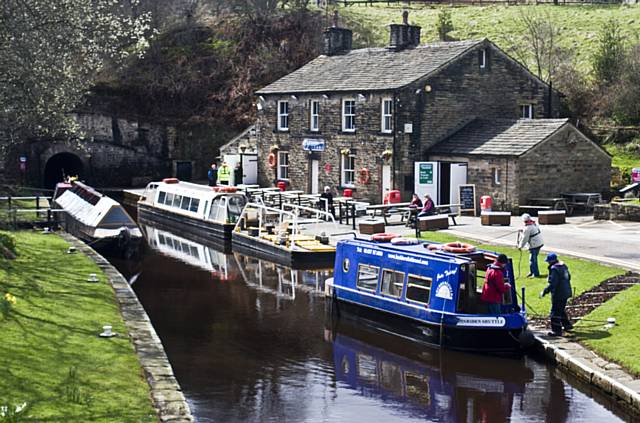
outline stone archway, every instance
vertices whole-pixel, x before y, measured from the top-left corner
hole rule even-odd
[[[52,155],[46,162],[44,170],[44,178],[43,183],[45,188],[50,189],[55,188],[56,183],[62,181],[65,176],[78,176],[81,180],[84,176],[84,168],[82,160],[76,154],[65,152]]]

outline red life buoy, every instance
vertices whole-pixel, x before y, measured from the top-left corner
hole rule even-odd
[[[398,237],[401,236],[397,234],[385,233],[380,233],[372,235],[371,239],[374,241],[379,242],[389,242],[393,239]]]
[[[174,184],[179,182],[179,179],[175,178],[165,178],[161,181],[164,183],[169,184]]]
[[[233,186],[222,186],[219,191],[221,192],[234,193],[238,190],[238,188]]]
[[[470,253],[475,251],[476,247],[470,244],[459,242],[451,242],[443,245],[442,250],[453,253]]]
[[[271,168],[275,168],[277,165],[277,158],[275,154],[274,153],[270,153],[267,158],[268,166]]]
[[[438,250],[442,249],[442,244],[425,244],[425,247],[429,249],[430,250]]]
[[[368,184],[370,180],[370,176],[369,171],[367,168],[361,168],[359,171],[359,182],[362,184]]]

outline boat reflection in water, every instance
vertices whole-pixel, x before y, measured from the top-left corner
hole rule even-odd
[[[278,296],[293,300],[296,298],[296,292],[303,292],[320,296],[324,294],[324,281],[330,277],[333,273],[332,269],[308,270],[298,270],[265,260],[248,256],[238,253],[234,253],[237,266],[246,284],[260,291],[272,293]]]
[[[333,329],[326,328],[325,338],[333,343],[333,354],[336,380],[366,397],[384,401],[384,403],[416,418],[442,422],[500,422],[509,421],[516,396],[521,397],[528,383],[533,380],[534,372],[527,367],[522,367],[515,373],[510,365],[506,371],[503,359],[481,356],[471,359],[468,354],[424,348],[388,335],[366,331],[341,323]]]

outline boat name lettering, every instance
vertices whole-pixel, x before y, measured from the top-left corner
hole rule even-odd
[[[456,269],[450,270],[445,270],[444,273],[438,273],[436,277],[436,281],[437,279],[438,281],[445,278],[446,277],[454,275],[457,273],[457,267]]]
[[[495,327],[500,327],[505,326],[506,320],[502,317],[458,317],[456,325],[459,326],[472,326]]]
[[[356,248],[357,253],[361,253],[371,255],[378,256],[382,256],[384,252],[369,248],[365,248],[357,247],[357,250]]]
[[[389,259],[402,261],[414,263],[423,265],[427,265],[430,263],[426,260],[423,260],[418,258],[407,256],[395,254],[389,254],[388,257]]]

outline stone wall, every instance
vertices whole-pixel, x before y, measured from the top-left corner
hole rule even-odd
[[[629,204],[622,202],[611,202],[610,204],[596,205],[594,209],[594,219],[599,220],[618,220],[635,221],[640,222],[640,205],[634,204]]]
[[[519,164],[518,184],[520,188],[518,204],[528,204],[529,198],[542,197],[554,197],[566,192],[586,192],[603,193],[608,190],[611,176],[611,157],[596,144],[587,138],[571,125],[567,124],[561,130],[520,157]]]
[[[423,152],[445,137],[450,135],[474,118],[499,118],[516,119],[521,117],[520,105],[534,104],[534,118],[557,117],[560,105],[557,96],[553,95],[551,113],[547,113],[549,87],[534,77],[520,65],[505,55],[490,43],[486,43],[475,50],[459,58],[436,74],[422,82],[422,87],[430,86],[431,91],[424,94],[424,110],[421,117],[422,122],[421,147]],[[479,66],[479,53],[482,48],[487,48],[487,65],[483,70]]]

